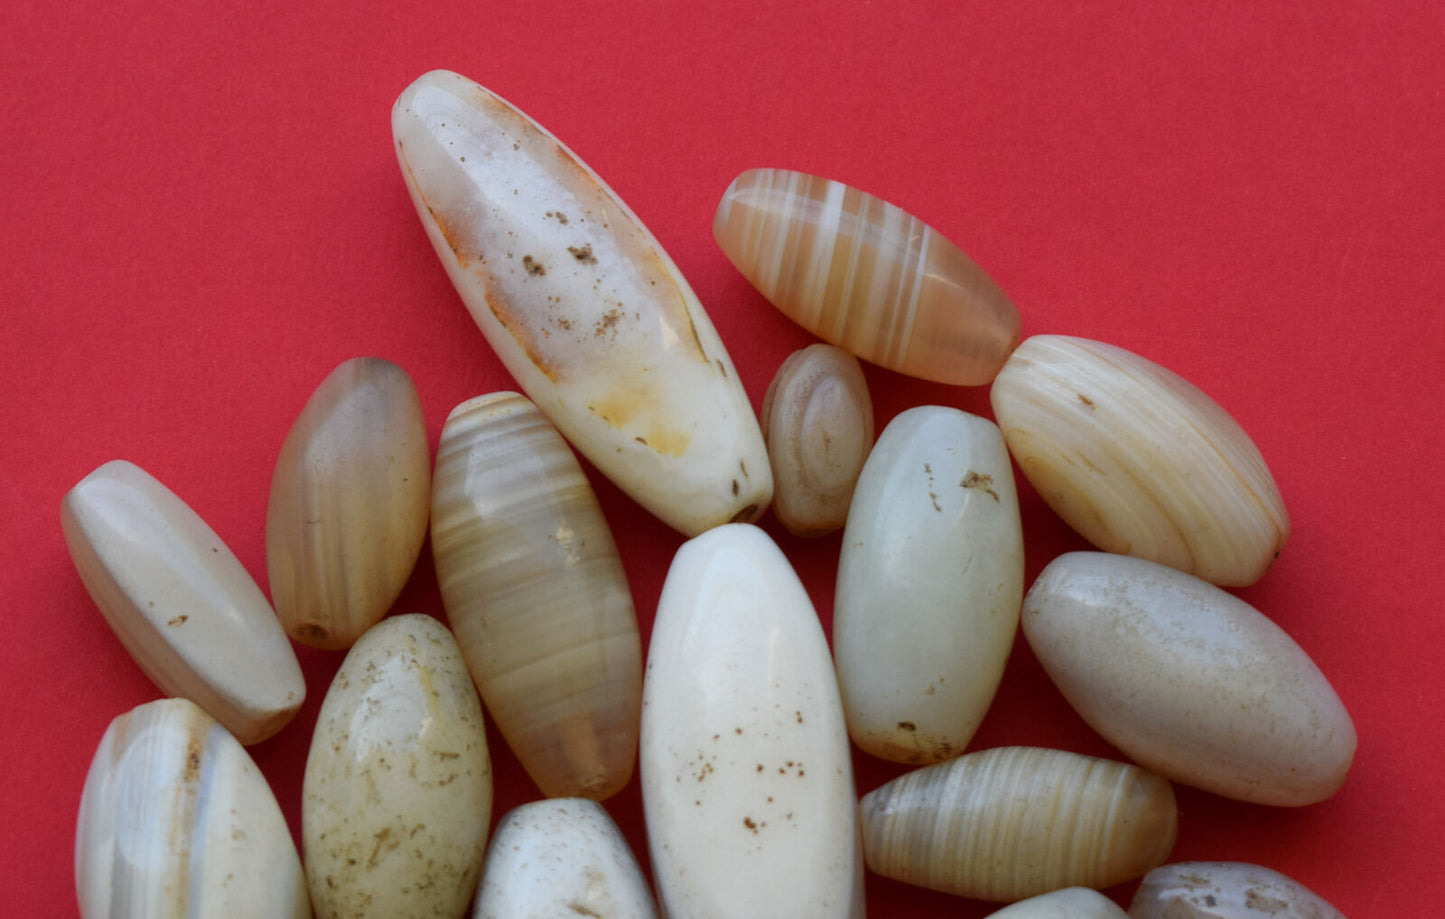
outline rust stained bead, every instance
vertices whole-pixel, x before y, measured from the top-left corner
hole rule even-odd
[[[716,242],[741,273],[784,314],[821,338],[869,362],[912,376],[953,385],[979,385],[991,381],[1021,337],[1021,318],[1007,295],[972,259],[931,227],[894,205],[842,183],[799,172],[777,169],[755,169],[744,172],[726,189],[712,225]]]

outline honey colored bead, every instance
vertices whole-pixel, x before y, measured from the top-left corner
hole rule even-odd
[[[975,385],[990,382],[1019,340],[1022,320],[1009,298],[973,260],[929,226],[895,206],[852,187],[812,175],[780,169],[754,169],[740,174],[726,190],[716,212],[712,231],[719,246],[748,281],[787,316],[821,338],[869,362],[909,375],[948,384]]]
[[[874,425],[871,397],[858,359],[834,346],[818,343],[791,354],[779,368],[765,395],[760,415],[774,478],[773,512],[789,532],[800,536],[823,535],[844,526],[856,482],[873,443]]]
[[[459,294],[492,348],[526,394],[579,452],[642,506],[689,537],[729,521],[753,521],[765,511],[772,495],[772,479],[757,419],[730,357],[700,302],[656,239],[606,184],[551,134],[498,96],[456,73],[436,71],[421,76],[401,94],[392,111],[393,136],[402,176],[433,246]]]
[[[341,364],[316,389],[287,435],[275,467],[266,519],[267,564],[274,607],[288,634],[301,643],[324,649],[344,649],[387,613],[409,578],[425,539],[430,503],[430,458],[421,404],[411,379],[399,366],[377,358],[357,358]]]
[[[449,619],[469,669],[496,724],[531,777],[546,795],[606,799],[626,785],[633,771],[640,721],[642,669],[639,632],[628,584],[614,539],[583,470],[557,431],[526,397],[506,391],[469,400],[452,411],[441,436],[434,480],[432,544],[440,587]]]
[[[1178,831],[1174,790],[1164,778],[1136,766],[1057,750],[1008,746],[977,752],[900,776],[863,797],[860,806],[865,856],[869,869],[885,877],[957,895],[996,901],[1015,901],[1069,886],[1108,887],[1143,874],[1166,861]]]

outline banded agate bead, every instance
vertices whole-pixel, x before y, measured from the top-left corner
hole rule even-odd
[[[712,226],[718,245],[749,282],[786,315],[816,335],[871,363],[911,376],[954,385],[979,385],[991,381],[1020,339],[1021,319],[1007,295],[971,258],[929,226],[896,206],[842,183],[799,172],[777,169],[757,169],[743,172],[724,193]]]

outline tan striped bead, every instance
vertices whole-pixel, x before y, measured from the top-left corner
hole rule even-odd
[[[867,361],[907,375],[955,385],[977,385],[990,382],[1020,339],[1021,319],[1007,295],[972,259],[926,224],[896,206],[844,184],[803,173],[773,168],[744,171],[727,189],[714,216],[714,236],[725,254],[759,292],[789,317],[823,339]]]
[[[1006,747],[981,751],[900,776],[863,797],[860,805],[866,866],[883,876],[935,890],[991,901],[1014,901],[1068,886],[1107,887],[1141,875],[1166,861],[1177,835],[1177,813],[1173,790],[1167,780],[1138,766],[1057,750],[1027,747]]]

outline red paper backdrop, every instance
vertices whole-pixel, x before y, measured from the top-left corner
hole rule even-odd
[[[709,309],[756,405],[782,358],[812,340],[750,290],[711,240],[712,211],[727,182],[748,166],[781,165],[839,178],[908,208],[966,249],[1016,300],[1028,334],[1056,331],[1106,340],[1155,359],[1199,384],[1242,421],[1272,466],[1292,514],[1295,537],[1263,582],[1239,593],[1272,616],[1310,652],[1353,712],[1361,742],[1350,780],[1333,800],[1296,811],[1245,805],[1180,787],[1180,838],[1173,858],[1254,860],[1298,877],[1354,917],[1418,914],[1439,886],[1445,795],[1433,766],[1445,749],[1440,665],[1441,427],[1445,210],[1445,6],[1422,2],[1153,4],[777,2],[750,12],[729,4],[428,3],[37,3],[13,0],[0,9],[0,123],[7,145],[0,180],[1,537],[6,638],[0,645],[5,912],[15,916],[74,916],[72,844],[80,786],[108,720],[158,694],[107,630],[76,576],[61,539],[57,510],[63,492],[99,464],[119,456],[139,463],[193,505],[264,585],[264,513],[273,463],[287,429],[312,389],[341,360],[370,353],[402,364],[420,388],[433,445],[449,409],[470,396],[513,386],[449,287],[407,199],[392,152],[388,112],[397,93],[423,71],[446,66],[494,88],[551,129],[603,175],[661,239]],[[997,700],[973,747],[1025,742],[1111,755],[1066,705],[1020,639]],[[681,539],[592,474],[621,546],[646,640],[666,567]],[[252,751],[297,830],[301,773],[316,712],[341,655],[299,649],[311,695],[293,725]],[[986,390],[925,385],[869,366],[879,426],[910,405],[940,402],[989,416]],[[984,916],[991,907],[868,877],[869,908],[878,916]],[[792,540],[769,518],[764,524],[796,563],[827,624],[839,539]],[[1024,487],[1029,576],[1079,541]],[[538,794],[494,735],[497,816]],[[397,609],[442,614],[428,549]],[[646,863],[637,781],[607,805]],[[857,756],[860,793],[901,769]]]

